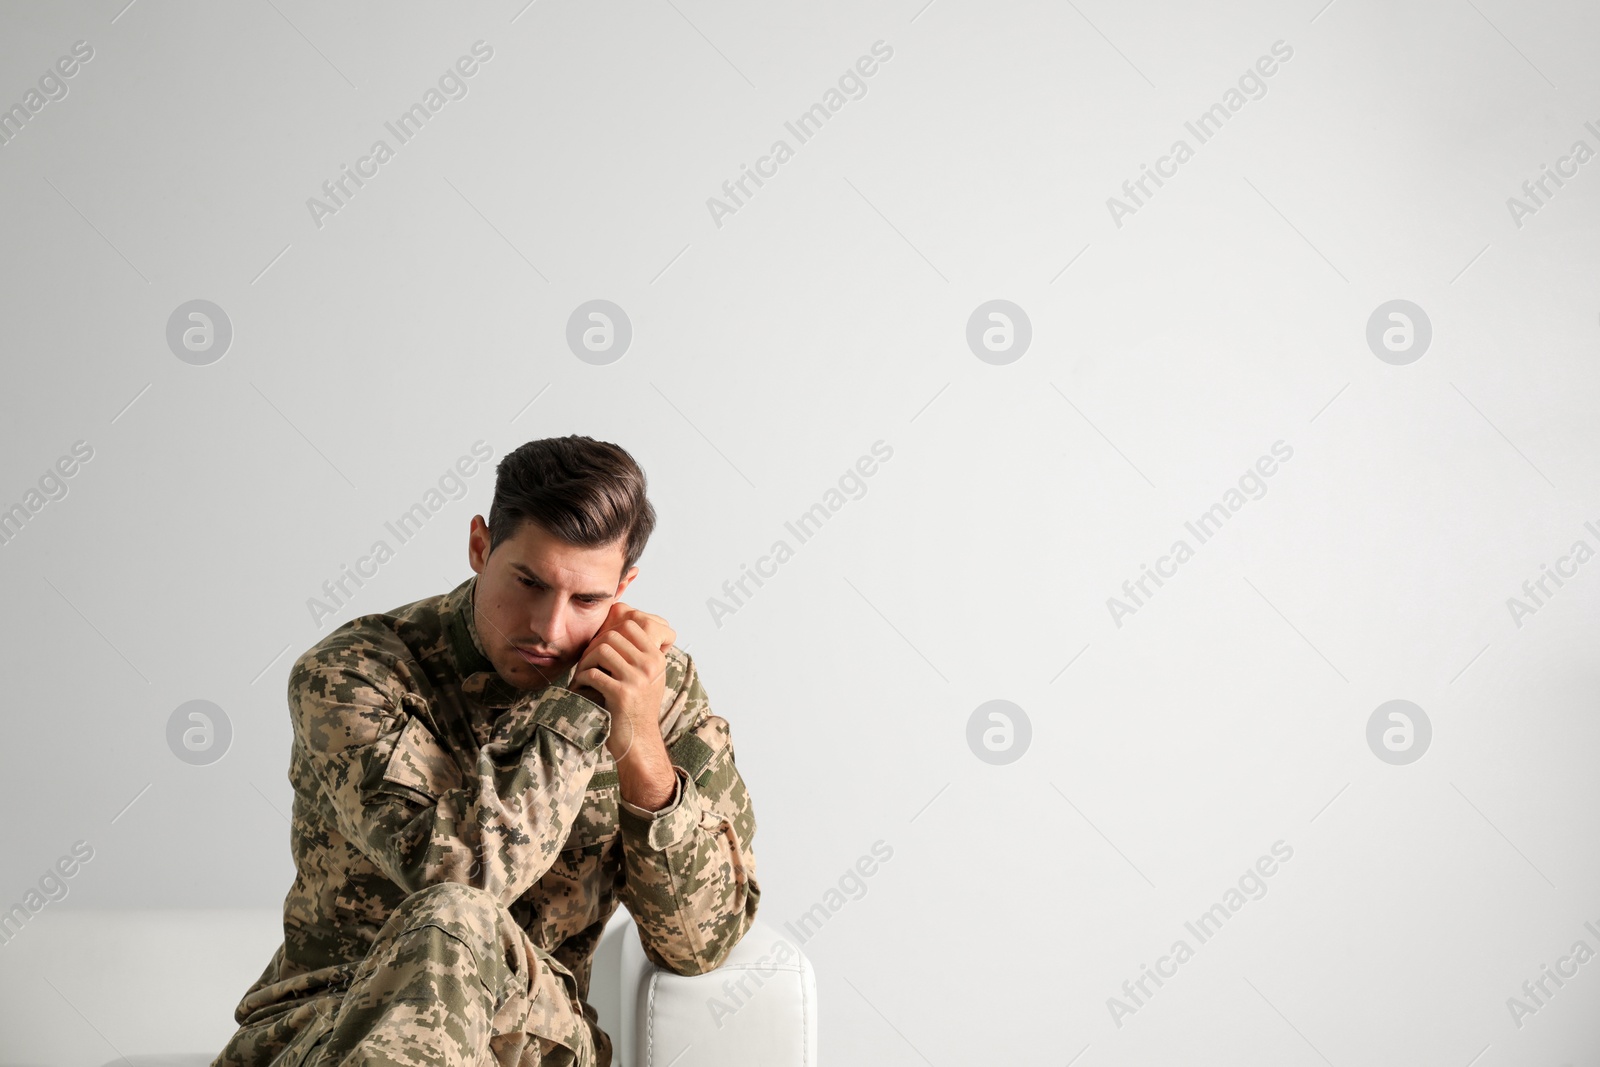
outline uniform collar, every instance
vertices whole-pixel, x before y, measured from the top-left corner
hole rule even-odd
[[[512,705],[544,689],[519,689],[500,676],[487,655],[478,627],[474,603],[477,575],[475,574],[445,596],[440,609],[441,618],[463,691],[473,696],[488,707],[504,708]],[[570,680],[573,666],[569,666],[551,684],[565,686]]]

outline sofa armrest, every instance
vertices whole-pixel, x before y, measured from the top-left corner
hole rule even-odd
[[[792,940],[756,920],[720,967],[703,975],[683,976],[657,967],[645,957],[636,926],[630,922],[621,947],[621,1041],[616,1051],[620,1067],[742,1067],[816,1067],[817,999],[813,968]]]

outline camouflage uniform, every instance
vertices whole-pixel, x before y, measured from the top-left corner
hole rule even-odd
[[[674,795],[654,814],[622,800],[614,762],[604,746],[611,724],[607,710],[566,689],[574,668],[543,689],[517,690],[496,673],[484,651],[472,607],[475,576],[450,592],[345,623],[298,658],[287,683],[293,738],[289,775],[294,791],[291,845],[298,874],[283,903],[284,941],[234,1011],[238,1029],[212,1067],[328,1067],[343,1064],[533,1067],[540,1064],[609,1067],[612,1047],[587,999],[593,952],[620,899],[634,916],[646,955],[659,966],[688,975],[715,969],[747,930],[758,908],[752,805],[735,764],[728,722],[712,713],[693,660],[675,645],[668,650],[660,727],[674,765]]]

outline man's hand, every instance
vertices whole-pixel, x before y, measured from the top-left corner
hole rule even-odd
[[[605,745],[616,759],[623,798],[648,810],[660,810],[674,793],[674,776],[660,731],[659,718],[665,690],[666,650],[673,645],[677,635],[664,618],[635,609],[620,601],[613,604],[607,616],[575,666],[571,682],[574,691],[603,704],[611,714],[612,726]]]

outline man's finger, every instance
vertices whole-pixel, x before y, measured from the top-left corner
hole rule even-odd
[[[663,617],[652,615],[645,615],[642,621],[642,625],[648,635],[648,642],[664,652],[675,642],[676,633]]]
[[[637,621],[630,619],[623,622],[618,628],[618,632],[632,643],[638,650],[646,652],[655,652],[657,643],[647,629]]]
[[[614,648],[636,669],[647,676],[653,671],[657,660],[661,658],[661,654],[652,646],[641,647],[633,640],[618,632],[607,644]]]
[[[625,634],[638,646],[645,649],[656,649],[665,653],[676,640],[676,633],[664,618],[618,602],[612,607],[620,609],[615,619],[609,617],[596,637],[610,630],[616,630]]]
[[[600,706],[609,710],[607,695],[598,688],[593,682],[595,676],[603,677],[603,673],[592,669],[584,672],[580,675],[575,675],[571,683],[570,691]]]
[[[641,665],[632,661],[624,650],[617,647],[613,644],[607,643],[596,649],[595,666],[605,671],[613,677],[622,680],[627,675],[633,672],[643,672],[645,668]]]

